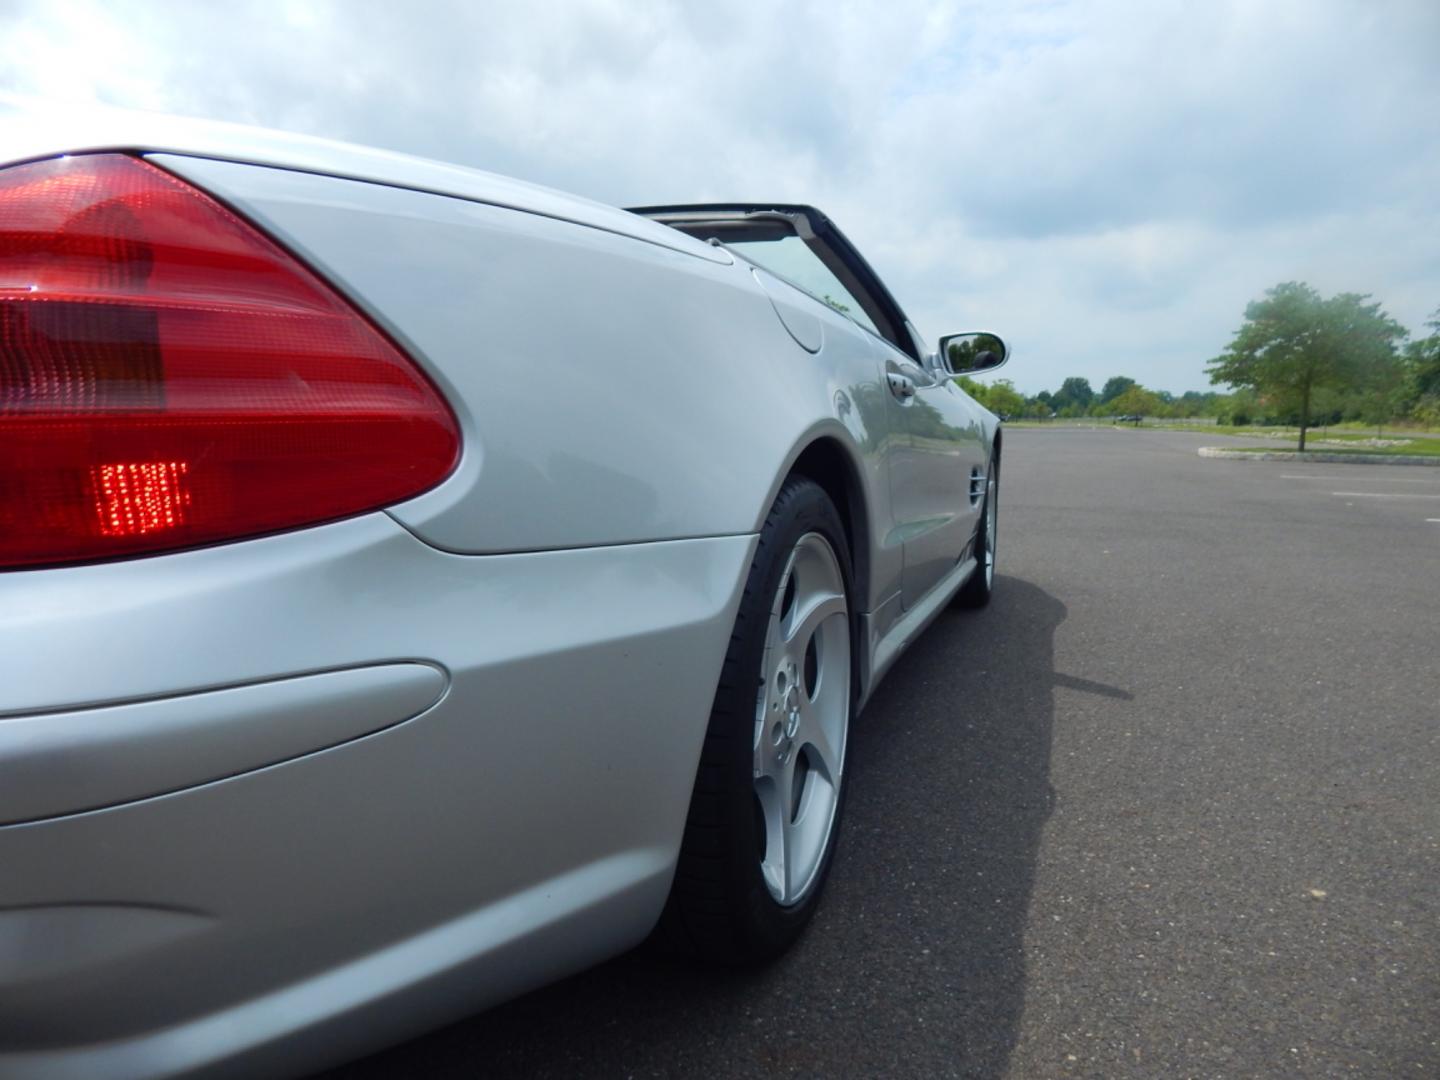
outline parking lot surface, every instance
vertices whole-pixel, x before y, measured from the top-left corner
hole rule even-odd
[[[852,732],[847,817],[826,899],[805,940],[776,967],[754,974],[695,972],[638,953],[328,1075],[329,1080],[416,1077],[900,1076],[1043,1077],[1430,1076],[1440,1070],[1440,493],[1440,469],[1203,460],[1195,448],[1224,439],[1173,432],[1055,429],[1009,431],[1002,478],[998,590],[988,611],[946,613],[896,666]]]

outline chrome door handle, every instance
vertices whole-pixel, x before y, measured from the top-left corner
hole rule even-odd
[[[916,384],[910,377],[892,372],[887,374],[887,381],[892,394],[901,401],[908,401],[914,397],[916,389]]]

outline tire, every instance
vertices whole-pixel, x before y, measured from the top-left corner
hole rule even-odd
[[[998,496],[1000,473],[1000,463],[998,455],[992,452],[990,468],[987,475],[985,496],[981,511],[974,547],[979,564],[976,570],[956,594],[955,604],[963,608],[976,609],[988,606],[993,591],[998,517]]]
[[[840,516],[824,490],[806,478],[792,478],[784,485],[761,530],[714,701],[685,828],[675,881],[658,930],[663,943],[687,957],[730,966],[762,963],[780,954],[796,940],[814,913],[830,865],[843,806],[845,748],[855,697],[850,557]]]

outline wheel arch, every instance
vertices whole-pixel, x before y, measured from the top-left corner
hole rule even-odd
[[[845,530],[845,543],[850,544],[851,601],[850,622],[851,661],[851,693],[856,704],[863,700],[870,663],[870,646],[865,631],[864,612],[870,611],[870,589],[873,552],[871,541],[871,504],[867,499],[858,458],[837,435],[818,434],[798,450],[779,482],[779,488],[791,477],[803,477],[818,484],[835,506]]]
[[[871,513],[855,454],[838,438],[831,434],[819,434],[797,450],[776,489],[790,476],[801,475],[818,484],[834,503],[843,523],[850,552],[857,613],[869,607],[871,563]]]

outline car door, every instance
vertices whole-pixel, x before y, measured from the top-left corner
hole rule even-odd
[[[933,589],[963,555],[976,526],[984,483],[983,434],[978,410],[955,385],[937,358],[929,356],[896,302],[860,253],[828,218],[813,207],[790,204],[701,204],[636,208],[632,210],[699,238],[716,240],[852,321],[874,350],[890,431],[881,448],[891,492],[891,524],[885,548],[900,547],[900,607],[911,607]]]
[[[884,340],[876,342],[886,373],[891,427],[898,437],[889,462],[892,512],[903,537],[902,595],[904,608],[912,607],[943,579],[965,553],[976,527],[985,485],[986,456],[980,415],[936,362],[919,363]]]

